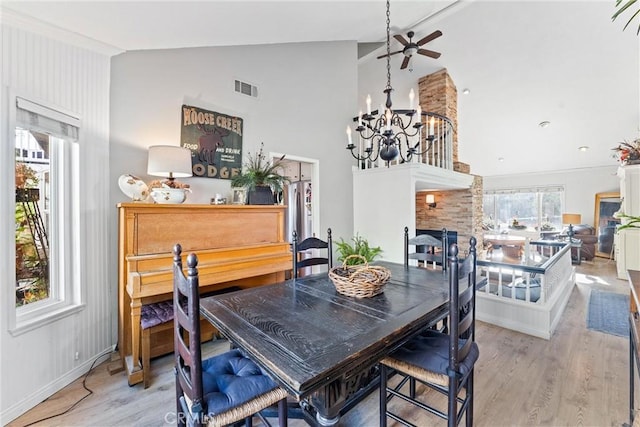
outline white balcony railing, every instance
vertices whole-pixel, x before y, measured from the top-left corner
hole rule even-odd
[[[560,242],[552,242],[532,241],[527,256],[520,264],[505,263],[483,260],[478,260],[478,269],[486,281],[483,287],[477,291],[477,318],[482,321],[543,338],[550,339],[561,317],[575,283],[575,271],[571,262],[571,245]]]

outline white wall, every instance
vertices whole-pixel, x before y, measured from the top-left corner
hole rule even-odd
[[[319,160],[319,182],[313,190],[320,206],[316,231],[322,236],[330,226],[335,238],[352,236],[352,221],[351,157],[345,149],[346,141],[345,129],[356,109],[357,73],[356,42],[331,43],[300,43],[276,45],[219,47],[127,52],[112,58],[111,89],[110,197],[114,215],[116,203],[128,201],[115,184],[120,174],[129,173],[137,175],[147,182],[156,178],[147,175],[147,147],[156,144],[180,145],[181,104],[188,104],[244,118],[243,154],[255,152],[263,141],[265,151]],[[187,203],[208,203],[217,192],[230,197],[229,180],[193,177],[180,180],[192,185],[193,193],[188,196]],[[258,97],[254,98],[234,92],[234,79],[248,82],[258,87]],[[116,215],[111,216],[111,256],[116,258]],[[111,274],[116,275],[116,263],[111,264]],[[112,309],[117,310],[114,297]]]
[[[402,263],[404,254],[404,227],[408,225],[414,234],[415,226],[415,180],[412,175],[412,170],[406,165],[401,165],[396,167],[361,170],[355,170],[353,174],[354,200],[354,231],[367,240],[372,247],[380,247],[383,251],[379,258],[388,261]]]
[[[86,372],[96,356],[110,349],[115,340],[110,327],[116,320],[116,314],[111,309],[110,300],[116,296],[109,291],[113,286],[108,247],[108,218],[113,210],[108,198],[110,183],[108,170],[109,164],[108,134],[109,114],[109,56],[71,45],[52,38],[36,34],[10,22],[7,15],[3,13],[1,30],[2,84],[0,132],[4,146],[0,151],[0,181],[2,185],[0,200],[0,278],[3,289],[0,299],[0,424],[5,424]],[[8,331],[12,305],[16,303],[12,297],[15,248],[10,243],[14,241],[15,223],[13,208],[14,188],[12,149],[8,142],[13,140],[13,128],[9,126],[8,103],[10,90],[78,114],[81,118],[80,143],[80,250],[79,269],[83,285],[85,306],[81,311],[13,337]],[[79,360],[74,360],[75,352],[79,352]]]
[[[563,185],[565,190],[564,211],[581,214],[583,224],[594,225],[595,194],[603,192],[619,192],[619,180],[616,174],[617,166],[604,166],[597,168],[579,169],[531,174],[492,176],[484,177],[483,184],[484,190],[493,189],[517,188],[541,185]]]

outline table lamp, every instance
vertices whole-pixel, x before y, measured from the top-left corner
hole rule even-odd
[[[191,150],[183,147],[164,145],[158,145],[154,146],[150,146],[148,152],[148,175],[157,176],[168,178],[168,186],[173,188],[175,178],[192,177],[192,163]]]
[[[149,147],[148,156],[148,174],[167,178],[158,185],[158,181],[153,181],[150,185],[150,196],[157,203],[183,203],[186,199],[186,193],[191,191],[188,185],[177,182],[175,178],[189,177],[192,176],[192,158],[191,150],[186,148],[177,146],[158,145]]]
[[[572,240],[574,233],[573,228],[573,224],[580,224],[581,222],[581,215],[579,214],[567,213],[563,213],[562,216],[562,220],[563,224],[569,224],[568,231],[569,241],[572,242]]]

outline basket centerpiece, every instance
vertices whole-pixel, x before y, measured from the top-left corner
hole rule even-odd
[[[359,298],[366,298],[375,296],[383,292],[383,289],[391,275],[390,271],[385,267],[369,265],[365,256],[354,254],[346,257],[343,262],[342,266],[332,268],[329,272],[329,277],[333,283],[337,292],[343,295]],[[347,264],[354,259],[359,259],[365,263],[352,265]]]

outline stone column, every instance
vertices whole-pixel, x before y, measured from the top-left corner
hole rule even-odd
[[[458,161],[458,146],[457,129],[458,125],[457,112],[457,89],[446,69],[442,69],[436,72],[419,79],[419,95],[420,105],[423,111],[437,113],[449,118],[452,122],[454,130],[453,139],[453,154],[454,170],[459,172],[470,173],[470,166]]]

